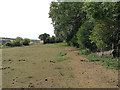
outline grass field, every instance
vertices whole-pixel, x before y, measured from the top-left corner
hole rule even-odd
[[[5,48],[3,50],[2,61],[3,59],[2,64],[3,68],[2,73],[3,80],[2,85],[3,83],[3,88],[91,88],[89,87],[96,88],[113,88],[118,87],[118,74],[117,70],[113,70],[99,65],[96,65],[92,62],[85,62],[86,58],[84,58],[80,56],[75,54],[75,52],[78,52],[78,50],[74,48],[70,47],[63,43],[59,43],[61,44],[48,44],[44,45],[42,44],[27,46],[23,47]]]

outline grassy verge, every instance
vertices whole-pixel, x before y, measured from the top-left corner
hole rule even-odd
[[[95,63],[103,66],[109,68],[117,70],[119,69],[119,65],[118,60],[120,58],[113,58],[115,57],[105,55],[100,57],[101,56],[97,56],[95,53],[91,53],[89,50],[85,49],[86,50],[82,50],[76,53],[76,54],[80,55],[84,57],[87,57],[88,61],[87,59],[87,62],[95,62]]]

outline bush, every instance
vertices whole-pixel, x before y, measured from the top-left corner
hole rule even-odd
[[[30,41],[30,39],[22,39],[21,37],[17,37],[13,42],[7,42],[3,45],[5,46],[12,47],[25,45],[25,46],[29,45]]]
[[[23,44],[23,39],[21,37],[17,37],[13,42],[13,46],[22,46]]]
[[[13,43],[9,42],[6,42],[4,45],[4,46],[13,47]]]
[[[30,43],[30,39],[24,39],[23,41],[23,45],[28,46]]]
[[[91,36],[91,32],[93,28],[93,23],[92,23],[88,21],[87,21],[84,23],[83,24],[79,29],[77,33],[76,33],[78,41],[77,39],[77,41],[79,45],[79,47],[84,48],[88,48],[92,50],[96,48],[97,48],[95,44],[94,43],[92,44],[90,39],[89,38],[90,34]]]

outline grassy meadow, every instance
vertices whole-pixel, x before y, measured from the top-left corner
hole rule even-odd
[[[118,73],[117,70],[106,68],[100,65],[97,65],[92,62],[86,62],[86,58],[75,54],[79,50],[77,49],[72,47],[68,47],[65,43],[60,43],[58,44],[48,44],[44,45],[42,44],[26,46],[22,47],[4,48],[3,47],[2,58],[2,80],[3,88],[77,88],[114,88],[118,87],[117,81],[118,75],[117,77]]]

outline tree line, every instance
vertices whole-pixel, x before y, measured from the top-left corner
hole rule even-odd
[[[30,39],[24,38],[26,39],[20,38],[22,37],[17,37],[16,39],[11,42],[7,42],[3,45],[6,46],[10,47],[23,46],[28,46],[30,43]]]
[[[42,39],[44,44],[49,43],[58,43],[63,41],[61,40],[56,40],[58,39],[54,36],[50,37],[50,35],[46,33],[42,34],[40,34],[38,38],[39,38],[41,41]]]
[[[114,49],[117,54],[119,54],[120,47],[119,43],[120,39],[120,2],[51,2],[50,6],[49,17],[50,18],[52,19],[52,23],[54,28],[54,32],[57,39],[62,41],[64,40],[66,41],[68,45],[72,45],[72,46],[84,49],[86,48],[92,51],[102,51]]]

